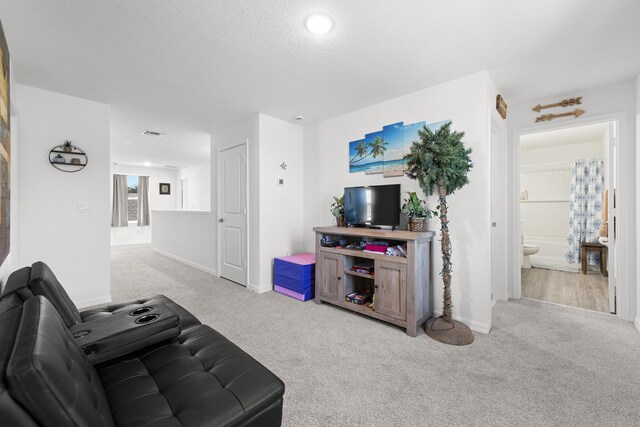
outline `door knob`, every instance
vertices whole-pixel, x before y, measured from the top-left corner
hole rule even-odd
[[[224,221],[223,217],[222,219],[221,217],[219,220],[220,223],[223,223]]]

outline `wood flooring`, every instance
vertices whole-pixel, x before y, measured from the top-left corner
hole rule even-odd
[[[585,274],[535,268],[523,269],[521,271],[522,283],[522,296],[528,298],[591,310],[609,313],[608,288],[607,278],[602,277],[599,272],[589,271]]]

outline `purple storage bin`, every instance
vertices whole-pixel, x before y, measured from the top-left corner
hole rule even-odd
[[[303,294],[314,288],[315,278],[315,254],[311,253],[303,253],[290,256],[274,258],[274,269],[273,284],[291,290],[299,294]]]
[[[303,293],[299,293],[283,287],[274,284],[274,291],[276,292],[290,297],[302,301],[306,301],[312,299],[314,296],[314,288],[308,290]]]

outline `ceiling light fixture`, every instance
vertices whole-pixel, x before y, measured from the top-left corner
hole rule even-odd
[[[333,29],[334,23],[333,19],[329,15],[319,13],[315,13],[307,17],[305,21],[305,26],[307,30],[315,34],[323,35],[328,33]]]
[[[151,166],[151,162],[147,161],[145,161],[144,164],[145,167],[147,167]]]

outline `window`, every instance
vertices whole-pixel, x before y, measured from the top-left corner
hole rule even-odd
[[[127,176],[127,182],[128,202],[127,200],[128,208],[128,222],[137,221],[138,207],[138,176]]]

